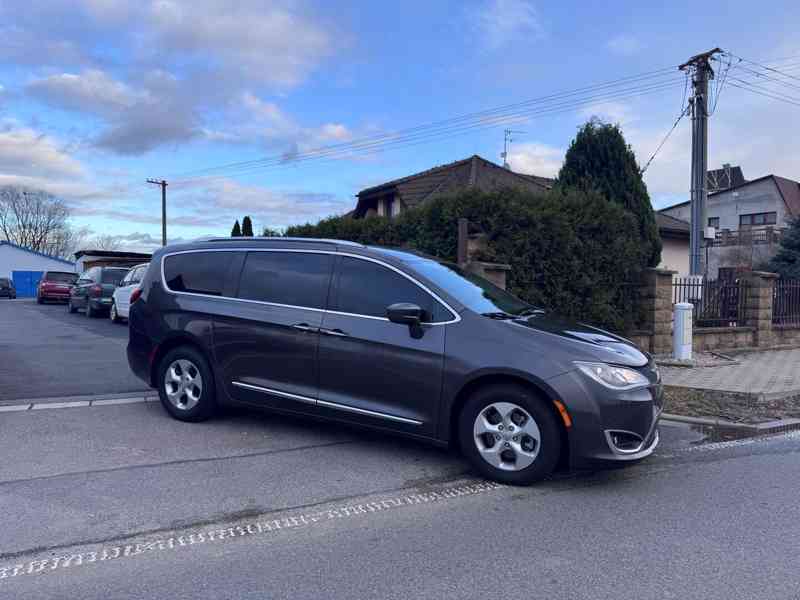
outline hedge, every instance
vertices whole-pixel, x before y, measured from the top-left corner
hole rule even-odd
[[[635,325],[636,307],[628,284],[638,281],[647,259],[637,239],[638,222],[632,213],[592,191],[561,190],[539,194],[510,189],[493,192],[468,191],[454,196],[437,198],[414,210],[410,210],[393,219],[378,217],[355,219],[348,217],[331,217],[318,223],[289,227],[286,236],[344,239],[371,245],[410,247],[455,262],[457,250],[457,218],[465,217],[488,235],[488,250],[481,260],[508,263],[513,267],[508,279],[508,289],[525,300],[565,316],[623,331]]]

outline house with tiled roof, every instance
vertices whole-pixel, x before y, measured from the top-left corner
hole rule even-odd
[[[711,277],[731,277],[738,271],[762,266],[775,254],[783,232],[794,218],[800,217],[800,182],[772,174],[746,181],[737,166],[739,172],[717,181],[722,187],[708,194],[704,227],[714,227],[715,237],[708,245],[708,259],[707,274]],[[688,222],[691,218],[691,204],[687,201],[659,210],[660,214]]]
[[[358,218],[374,215],[393,217],[418,206],[436,197],[471,189],[489,191],[509,187],[541,192],[552,188],[554,180],[549,178],[514,172],[477,155],[383,183],[360,191],[357,195],[358,200],[352,216]]]

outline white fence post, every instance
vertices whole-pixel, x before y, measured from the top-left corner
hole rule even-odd
[[[673,357],[678,360],[692,360],[692,320],[693,306],[691,303],[679,302],[674,305],[673,351]]]

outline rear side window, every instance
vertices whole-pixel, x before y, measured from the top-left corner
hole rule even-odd
[[[101,283],[108,284],[119,285],[122,280],[128,272],[127,270],[109,269],[104,269],[101,274]]]
[[[63,283],[74,283],[77,279],[77,274],[65,272],[46,272],[42,279],[48,281]]]
[[[237,252],[191,252],[169,256],[164,259],[164,275],[167,286],[171,291],[184,292],[217,296],[222,296],[226,276],[237,255]]]
[[[405,277],[388,268],[374,262],[348,257],[342,257],[338,270],[338,282],[335,305],[332,309],[341,312],[385,318],[387,306],[396,303],[412,303],[421,307],[426,313],[423,320],[427,322],[438,322],[451,319],[449,312],[427,292]]]
[[[238,298],[302,307],[321,309],[325,308],[331,272],[332,255],[295,252],[250,252],[247,256],[240,280]]]

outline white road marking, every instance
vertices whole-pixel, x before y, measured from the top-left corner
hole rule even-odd
[[[28,403],[23,404],[6,406],[0,406],[0,412],[11,412],[26,411],[31,408],[32,404]]]
[[[284,512],[286,516],[271,514],[261,519],[249,519],[219,527],[175,531],[175,535],[155,538],[144,538],[138,542],[130,540],[119,546],[97,546],[92,549],[66,553],[54,556],[53,552],[33,559],[0,567],[0,581],[29,575],[42,574],[68,568],[83,566],[93,563],[134,557],[140,554],[175,550],[194,545],[226,542],[231,539],[272,533],[277,531],[318,526],[328,521],[363,517],[375,513],[411,506],[445,501],[484,493],[505,487],[497,483],[486,481],[477,481],[435,491],[403,494],[355,503],[334,505],[311,512],[291,514],[289,510]]]
[[[86,407],[90,406],[90,401],[76,401],[72,402],[65,402],[43,403],[34,403],[31,408],[33,410],[52,409],[73,408],[82,407]]]
[[[95,400],[91,401],[91,406],[99,406],[116,405],[138,403],[142,403],[146,401],[146,399],[142,397],[134,397],[132,398],[121,398],[113,399]]]

